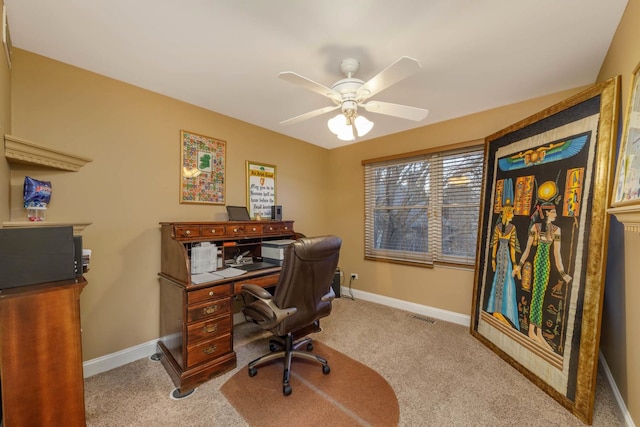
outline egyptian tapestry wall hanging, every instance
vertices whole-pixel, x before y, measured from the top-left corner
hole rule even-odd
[[[613,155],[618,108],[619,79],[615,78],[596,86],[485,139],[485,171],[472,316],[471,333],[492,349],[585,422],[591,423],[600,325],[607,237],[609,220],[606,211],[611,191]]]

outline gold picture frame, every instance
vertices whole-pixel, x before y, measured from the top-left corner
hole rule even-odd
[[[613,192],[612,203],[613,207],[640,205],[640,62],[634,70],[632,75],[630,93],[623,125],[623,131],[616,170],[615,192]]]
[[[267,219],[271,218],[271,207],[276,205],[276,184],[277,166],[258,162],[246,161],[247,206],[249,216],[253,219]]]
[[[618,117],[619,77],[615,77],[494,134],[485,139],[485,161],[470,333],[584,422],[590,424],[593,413],[609,225],[607,210],[612,188],[614,155]]]
[[[226,181],[225,177],[226,159],[226,142],[221,140],[184,130],[180,130],[181,152],[180,175],[180,203],[225,205],[226,201]]]
[[[9,68],[11,68],[12,56],[12,44],[9,27],[8,19],[5,5],[3,5],[2,12],[2,40],[4,47],[6,57]]]

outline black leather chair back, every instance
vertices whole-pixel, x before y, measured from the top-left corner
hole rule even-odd
[[[331,310],[331,301],[322,301],[323,297],[333,294],[331,283],[338,264],[340,250],[342,241],[338,236],[319,236],[299,239],[285,248],[284,260],[278,283],[273,298],[275,305],[281,308],[296,307],[298,312],[284,320],[271,331],[275,334],[281,336],[300,329],[311,324],[315,321],[330,314]]]

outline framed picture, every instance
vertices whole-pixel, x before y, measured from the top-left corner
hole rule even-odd
[[[640,96],[639,92],[640,80],[640,63],[633,72],[628,104],[625,118],[616,174],[616,188],[613,194],[612,204],[614,207],[632,205],[640,205]]]
[[[187,131],[181,129],[180,203],[196,203],[224,205],[226,201],[225,190],[226,142],[221,140]]]
[[[247,205],[250,217],[254,220],[258,218],[263,219],[271,218],[271,207],[276,204],[276,166],[257,162],[247,161],[246,166],[247,198]]]
[[[618,112],[619,76],[593,87],[485,139],[485,175],[483,183],[472,313],[471,333],[587,424],[591,424],[595,387],[609,220],[606,209],[611,193]]]
[[[6,10],[6,6],[3,5],[2,12],[2,40],[9,68],[11,68],[12,44],[9,28],[8,20]]]

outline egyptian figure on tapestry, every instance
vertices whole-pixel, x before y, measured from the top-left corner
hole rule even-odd
[[[546,181],[538,187],[536,194],[538,204],[534,212],[529,230],[527,243],[519,263],[514,269],[512,274],[514,277],[518,276],[531,251],[532,247],[536,247],[533,262],[533,283],[530,303],[528,336],[541,346],[553,352],[553,350],[542,334],[542,327],[543,305],[550,276],[551,259],[550,255],[552,252],[556,267],[563,280],[568,284],[573,278],[565,273],[563,261],[561,255],[561,229],[553,223],[557,217],[556,206],[561,198],[557,184],[552,181]]]
[[[492,253],[492,259],[491,263],[494,276],[488,301],[485,310],[499,320],[509,326],[519,330],[518,309],[515,280],[511,273],[516,261],[516,254],[521,252],[515,225],[511,222],[514,215],[514,196],[513,183],[511,179],[505,179],[503,184],[501,212],[493,232],[491,243]]]

